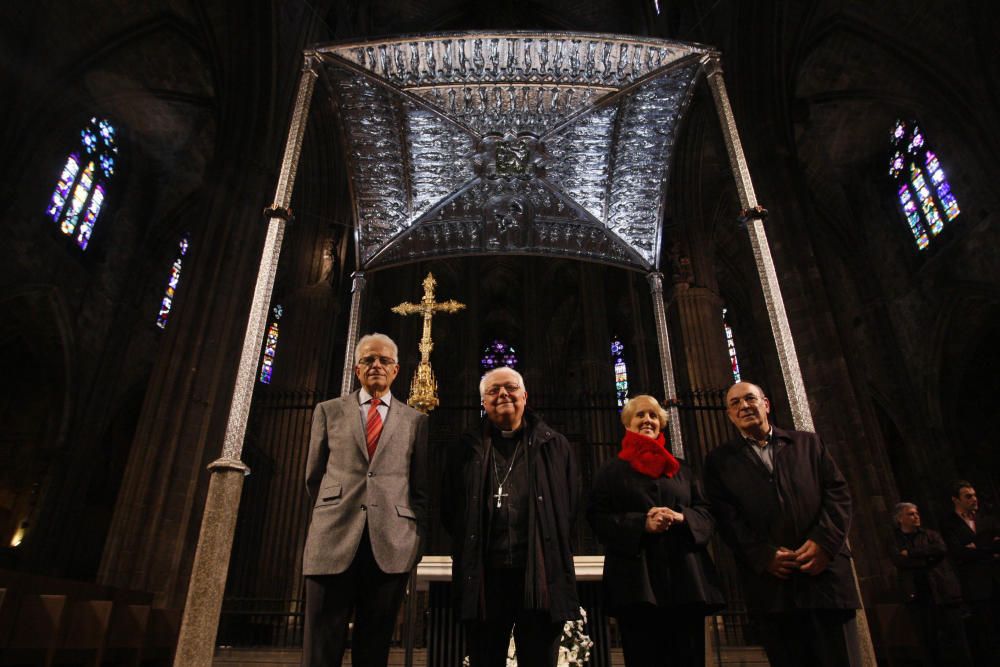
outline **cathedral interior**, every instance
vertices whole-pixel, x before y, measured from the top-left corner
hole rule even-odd
[[[949,483],[970,479],[987,510],[1000,500],[994,396],[1000,395],[1000,167],[1000,58],[995,7],[970,0],[884,2],[685,0],[319,0],[94,2],[41,1],[0,8],[0,76],[3,82],[0,222],[7,235],[0,272],[5,377],[0,402],[0,570],[5,578],[42,577],[143,592],[155,608],[180,611],[185,603],[208,491],[208,465],[220,457],[268,222],[306,47],[387,36],[479,30],[604,33],[696,43],[717,50],[765,225],[816,429],[837,459],[856,500],[850,538],[864,604],[870,610],[896,599],[889,556],[891,509],[899,501],[915,502],[933,528],[949,510]],[[479,416],[478,387],[487,348],[497,341],[524,374],[530,405],[580,447],[585,476],[620,438],[615,394],[623,363],[629,391],[678,401],[685,455],[697,469],[707,452],[735,433],[719,407],[735,372],[766,389],[778,424],[792,426],[789,401],[723,135],[708,87],[695,88],[677,134],[660,224],[663,289],[677,394],[665,397],[650,286],[644,273],[608,263],[504,253],[398,262],[366,274],[358,328],[389,334],[401,345],[396,397],[405,397],[419,358],[420,320],[391,313],[397,303],[419,300],[424,276],[434,273],[438,298],[466,303],[464,311],[434,318],[434,366],[441,404],[431,415],[431,448],[455,438]],[[244,482],[223,611],[266,599],[288,605],[301,598],[301,554],[309,512],[302,476],[312,406],[341,392],[357,245],[355,195],[338,117],[317,98],[308,115],[298,170],[260,353],[243,454],[251,473]],[[79,157],[92,149],[102,157],[81,176],[93,182],[68,226]],[[868,613],[877,656],[887,652],[887,632]],[[599,554],[595,541],[581,527],[580,554]],[[429,552],[447,554],[446,536],[433,532]]]

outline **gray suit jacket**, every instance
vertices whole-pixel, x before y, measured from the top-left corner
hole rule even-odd
[[[305,576],[335,574],[345,571],[353,560],[367,521],[374,557],[381,570],[387,573],[409,572],[419,558],[422,538],[427,534],[429,492],[427,462],[428,417],[393,396],[378,445],[372,460],[368,459],[365,434],[359,407],[359,391],[349,395],[317,404],[314,413],[305,476],[306,485],[313,508],[303,556],[303,572]]]

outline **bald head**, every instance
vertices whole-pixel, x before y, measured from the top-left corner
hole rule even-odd
[[[770,431],[770,425],[768,417],[770,410],[770,404],[761,387],[753,383],[747,382],[737,382],[727,391],[726,398],[727,415],[735,426],[743,433],[759,440],[765,438]]]

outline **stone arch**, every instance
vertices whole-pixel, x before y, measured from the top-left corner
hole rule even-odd
[[[996,345],[1000,332],[1000,290],[995,285],[976,283],[957,284],[938,301],[940,309],[928,340],[927,374],[922,385],[922,398],[941,443],[949,449],[956,474],[975,477],[975,482],[983,489],[980,494],[1000,501],[1000,465],[995,446],[995,398],[1000,395],[1000,353]]]
[[[0,433],[0,452],[4,453],[0,467],[0,544],[10,545],[19,529],[24,526],[21,539],[30,542],[35,519],[43,503],[53,471],[62,455],[72,411],[81,403],[75,396],[80,389],[73,384],[73,337],[69,313],[60,293],[52,286],[34,285],[17,291],[0,300],[0,309],[4,314],[0,329],[0,343],[6,351],[4,366],[5,379],[0,388],[0,414],[4,427]]]

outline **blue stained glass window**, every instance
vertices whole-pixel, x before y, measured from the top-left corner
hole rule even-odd
[[[505,366],[516,370],[518,365],[519,361],[515,348],[502,339],[495,339],[484,347],[483,354],[480,363],[482,375],[494,368]]]
[[[724,329],[734,382],[741,382],[741,377],[740,368],[734,341],[732,329],[728,322],[727,315],[728,309],[723,307],[723,317]]]
[[[189,247],[189,237],[186,233],[179,242],[178,253],[170,271],[167,285],[158,316],[155,324],[161,329],[165,329],[176,293],[178,286],[181,273],[183,259]]]
[[[920,251],[929,247],[931,240],[942,232],[947,224],[960,215],[960,208],[937,156],[929,147],[923,132],[915,122],[898,120],[891,134],[890,141],[892,147],[888,175],[896,181],[898,201]]]
[[[80,147],[69,155],[57,182],[45,214],[56,223],[64,234],[71,237],[81,249],[86,249],[106,198],[107,188],[114,173],[117,154],[116,131],[108,120],[93,118],[81,132]]]
[[[265,345],[259,378],[260,382],[266,384],[271,384],[273,370],[280,330],[279,329],[279,321],[283,314],[283,308],[280,304],[273,307],[273,317],[265,339]]]
[[[611,353],[613,368],[615,379],[615,389],[617,405],[620,411],[628,401],[628,376],[627,367],[624,357],[624,346],[617,337],[613,337],[611,344]]]

